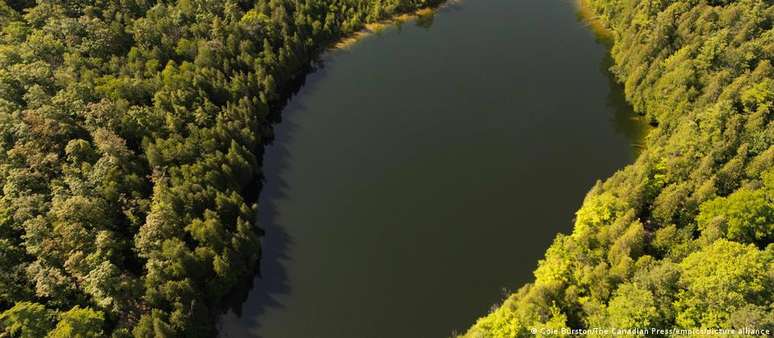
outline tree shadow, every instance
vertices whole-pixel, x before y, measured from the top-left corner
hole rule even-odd
[[[281,298],[292,293],[289,281],[287,267],[292,258],[289,253],[293,244],[293,239],[282,224],[278,224],[278,202],[288,197],[288,184],[281,175],[290,169],[288,145],[293,139],[298,127],[293,121],[293,116],[307,109],[301,102],[292,100],[303,90],[312,90],[325,74],[323,61],[317,61],[308,70],[307,74],[296,79],[287,95],[280,104],[275,105],[271,115],[273,127],[273,136],[264,147],[261,162],[262,174],[256,187],[260,192],[258,200],[258,226],[264,233],[262,240],[260,260],[255,278],[245,280],[243,284],[237,287],[227,300],[226,308],[218,323],[219,337],[258,337],[257,331],[261,326],[261,320],[267,311],[284,308]]]
[[[426,13],[422,13],[418,15],[414,21],[415,25],[428,31],[433,25],[436,17],[439,13],[448,12],[454,12],[459,11],[463,9],[461,2],[458,0],[447,0],[433,7],[433,10]]]
[[[423,14],[418,15],[415,21],[416,26],[417,26],[426,30],[429,30],[432,26],[434,22],[435,16],[435,12],[431,12],[427,14]]]
[[[645,139],[652,128],[643,116],[635,112],[632,106],[626,99],[623,84],[618,81],[612,70],[614,65],[614,61],[610,53],[613,43],[612,37],[595,19],[589,18],[579,9],[576,15],[577,20],[589,29],[594,35],[596,42],[604,46],[605,50],[605,55],[600,61],[599,71],[604,74],[608,81],[608,86],[609,90],[606,104],[613,112],[610,117],[610,122],[616,133],[623,136],[630,146],[631,150],[632,159],[636,159],[643,150]]]
[[[646,137],[651,128],[644,117],[634,111],[632,105],[626,100],[623,85],[617,81],[616,77],[610,70],[614,62],[608,51],[600,62],[600,71],[607,75],[609,91],[606,104],[613,112],[610,117],[610,122],[616,133],[624,137],[631,148],[632,159],[636,159],[642,151]]]

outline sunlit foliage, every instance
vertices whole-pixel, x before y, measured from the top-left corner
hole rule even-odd
[[[483,318],[466,334],[471,337],[529,336],[529,328],[541,328],[563,317],[567,328],[753,328],[774,330],[774,237],[774,128],[771,117],[774,106],[774,3],[764,0],[715,1],[703,0],[589,0],[583,2],[609,31],[612,41],[613,73],[624,86],[628,102],[657,127],[646,139],[646,148],[635,162],[592,188],[577,214],[573,234],[558,236],[535,272],[535,280],[505,300],[502,306]]]
[[[294,80],[309,70],[310,61],[330,44],[368,23],[439,2],[428,0],[191,0],[169,1],[142,0],[82,1],[21,0],[0,2],[0,268],[0,336],[42,337],[155,336],[213,336],[214,321],[225,298],[237,284],[251,277],[260,253],[255,200],[263,144],[271,137],[270,111],[276,110]]]

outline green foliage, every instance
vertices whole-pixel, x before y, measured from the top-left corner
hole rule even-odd
[[[584,0],[582,4],[598,17],[614,39],[611,53],[616,64],[610,69],[622,84],[634,109],[658,125],[645,140],[646,147],[634,164],[627,166],[591,190],[577,214],[572,236],[559,235],[536,270],[534,283],[525,286],[491,314],[480,319],[466,334],[472,337],[506,337],[527,335],[525,330],[554,322],[552,312],[565,315],[567,328],[607,327],[764,328],[774,329],[774,278],[771,273],[774,229],[774,125],[771,118],[774,105],[774,29],[774,3],[763,0],[720,1],[692,0],[649,1],[639,0]]]
[[[761,251],[753,246],[722,240],[718,240],[709,246],[690,255],[680,263],[682,270],[680,281],[682,288],[674,305],[677,312],[676,322],[679,326],[688,328],[699,327],[716,327],[727,328],[733,326],[732,317],[737,310],[749,311],[753,309],[765,314],[774,294],[774,277],[771,273],[774,269],[774,251],[770,250]]]
[[[756,243],[762,246],[766,244],[774,242],[774,181],[770,178],[774,176],[774,171],[770,170],[764,187],[752,190],[745,188],[741,188],[727,197],[720,197],[704,202],[700,207],[700,212],[696,219],[702,232],[709,236],[717,236],[745,243]]]
[[[9,309],[0,314],[0,327],[3,333],[12,337],[31,338],[44,337],[54,326],[54,316],[51,310],[46,309],[44,305],[36,303],[26,302],[19,302]]]
[[[260,230],[256,224],[255,192],[263,144],[271,138],[270,107],[277,107],[290,88],[291,82],[309,70],[311,62],[333,42],[374,20],[440,3],[436,0],[276,0],[238,1],[233,0],[131,1],[0,1],[0,235],[0,311],[6,310],[3,329],[41,337],[46,320],[36,327],[23,318],[65,311],[50,336],[127,336],[212,336],[217,311],[238,282],[251,277],[258,259]]]
[[[103,331],[104,321],[103,314],[88,308],[81,308],[77,306],[60,315],[60,319],[56,326],[52,331],[48,333],[47,337],[52,338],[88,338],[92,337],[97,338],[103,336]]]
[[[625,283],[620,286],[616,291],[607,308],[607,318],[605,325],[600,325],[597,327],[605,327],[626,329],[645,328],[650,328],[655,323],[659,323],[658,314],[653,296],[649,290],[641,288],[635,284]]]

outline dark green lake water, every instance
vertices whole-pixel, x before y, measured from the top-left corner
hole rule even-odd
[[[532,271],[557,233],[571,231],[573,214],[592,185],[633,160],[634,146],[644,130],[624,101],[619,87],[610,79],[606,46],[579,20],[572,0],[467,0],[441,9],[434,17],[406,23],[365,39],[348,50],[328,53],[321,68],[307,77],[306,83],[282,113],[282,121],[276,125],[276,139],[267,149],[264,159],[265,185],[259,200],[261,225],[266,230],[261,270],[244,302],[222,318],[221,331],[223,337],[447,337],[453,330],[463,331],[502,298],[502,288],[514,290],[532,279]]]

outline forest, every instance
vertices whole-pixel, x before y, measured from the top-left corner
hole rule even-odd
[[[577,212],[572,233],[557,236],[534,272],[534,281],[520,288],[467,331],[466,337],[505,337],[530,336],[530,330],[573,328],[682,328],[757,329],[774,331],[774,127],[771,117],[774,106],[774,3],[766,0],[586,0],[582,2],[608,32],[612,40],[613,74],[624,87],[626,97],[636,111],[657,126],[647,137],[645,149],[635,162],[593,186]]]
[[[261,225],[257,223],[257,199],[264,145],[272,139],[272,125],[284,101],[327,47],[371,23],[438,4],[442,0],[0,0],[0,327],[0,337],[210,337],[216,335],[216,321],[238,286],[254,277],[261,251]],[[534,279],[498,304],[464,335],[470,337],[529,337],[531,329],[592,328],[735,328],[774,329],[774,128],[771,119],[774,102],[774,4],[771,0],[580,0],[607,32],[612,42],[613,74],[624,88],[627,101],[655,126],[636,161],[591,188],[577,213],[571,233],[558,235],[534,271]]]
[[[261,226],[256,224],[256,200],[263,147],[272,137],[272,117],[300,77],[309,71],[311,62],[335,41],[361,29],[365,24],[437,4],[438,0],[191,0],[169,1],[141,0],[0,0],[0,241],[0,337],[207,337],[215,335],[215,321],[235,286],[253,277],[260,252]]]

